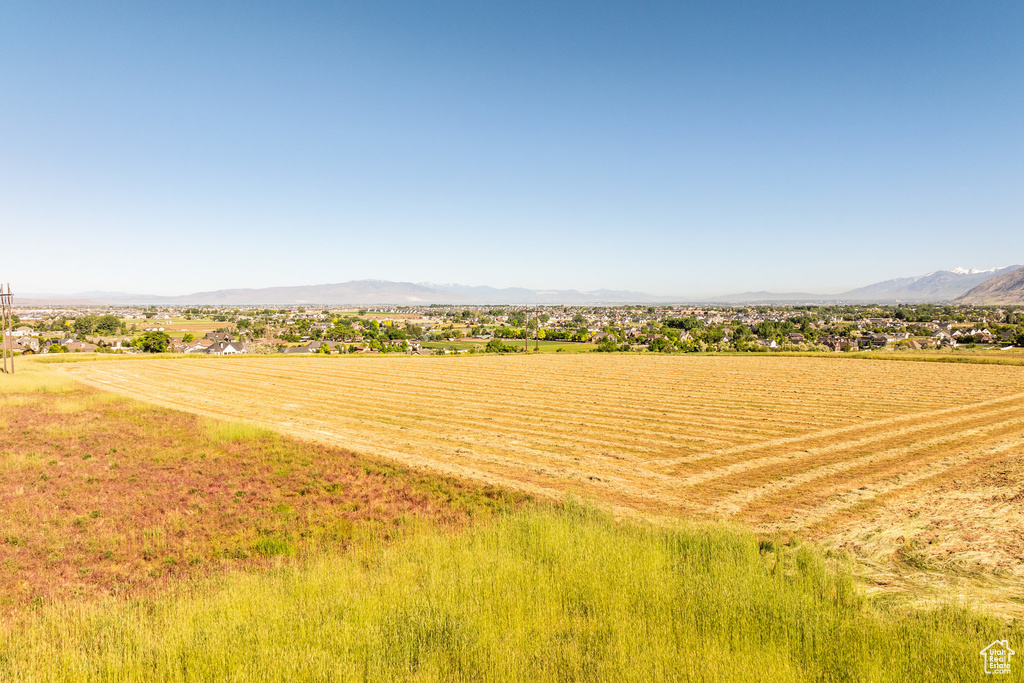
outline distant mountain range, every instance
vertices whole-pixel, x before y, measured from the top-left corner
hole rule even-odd
[[[1019,304],[1024,304],[1024,267],[1001,274],[980,284],[956,299],[956,303],[975,304],[994,304],[998,305]]]
[[[175,305],[194,304],[227,305],[267,304],[295,305],[356,304],[377,305],[388,304],[411,305],[488,303],[494,304],[613,304],[662,301],[666,299],[641,292],[610,290],[583,291],[571,290],[534,290],[523,288],[499,288],[453,284],[415,283],[374,280],[361,280],[334,284],[246,289],[227,289],[170,297],[111,292],[86,292],[68,295],[26,294],[15,302],[38,306],[47,302],[60,303],[74,301],[77,305],[100,304],[170,304]]]
[[[536,290],[516,287],[504,288],[450,284],[397,282],[378,280],[362,280],[323,285],[218,290],[171,297],[113,292],[85,292],[68,295],[27,294],[15,298],[15,304],[28,305],[62,304],[67,305],[183,305],[187,304],[208,305],[316,305],[339,304],[379,305],[480,304],[565,304],[569,305],[684,302],[728,305],[747,304],[875,303],[881,304],[968,301],[965,296],[991,281],[1000,280],[1019,270],[1021,265],[979,271],[959,268],[937,271],[921,276],[888,280],[838,294],[750,292],[707,298],[656,296],[641,292],[603,289],[592,291],[564,290]],[[1017,302],[1023,301],[1010,284],[1007,289],[993,290],[986,295],[997,298],[1018,296]],[[989,291],[980,289],[978,296]]]
[[[1022,268],[1018,265],[984,270],[969,270],[961,268],[937,271],[920,276],[892,279],[833,295],[802,293],[747,292],[712,298],[710,302],[726,304],[759,304],[862,303],[876,303],[880,304],[946,302],[955,300],[973,288],[993,279]]]
[[[967,270],[960,268],[938,271],[922,276],[889,280],[846,292],[838,296],[843,300],[879,303],[903,302],[910,303],[938,302],[953,300],[975,287],[1000,275],[1019,269],[1020,264],[987,270]]]
[[[780,293],[765,291],[750,291],[739,293],[708,298],[703,302],[726,305],[751,304],[792,304],[817,303],[836,301],[840,295],[831,296],[813,293],[799,292]]]

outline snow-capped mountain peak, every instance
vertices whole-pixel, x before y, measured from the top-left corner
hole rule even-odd
[[[977,269],[965,269],[961,267],[957,267],[950,269],[950,272],[960,275],[972,275],[988,273],[993,273],[997,271],[1005,269],[1005,267],[998,267],[985,270]]]

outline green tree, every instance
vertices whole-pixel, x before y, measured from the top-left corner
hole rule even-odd
[[[748,340],[754,337],[750,328],[745,324],[741,322],[737,322],[733,324],[733,333],[736,340]]]
[[[95,331],[102,335],[111,336],[117,334],[117,333],[121,326],[121,321],[117,316],[109,314],[108,315],[100,316],[95,323]]]
[[[85,315],[79,317],[74,320],[73,327],[74,331],[78,334],[91,334],[96,331],[97,319],[96,315]]]
[[[668,352],[674,350],[673,344],[669,339],[663,338],[653,338],[648,345],[648,349],[653,352]]]
[[[703,329],[704,325],[704,322],[694,316],[688,316],[683,318],[666,318],[663,322],[664,325],[671,328],[681,329],[689,331]]]
[[[721,328],[716,326],[708,329],[704,334],[704,339],[709,343],[714,343],[721,342],[724,338],[724,330]]]
[[[190,333],[186,333],[182,338],[182,342],[187,343],[191,342],[195,340],[195,336],[194,335]]]
[[[151,353],[159,353],[166,352],[171,340],[166,333],[158,331],[151,331],[143,334],[135,340],[134,345],[144,352]]]
[[[507,344],[500,339],[495,338],[490,340],[489,340],[484,349],[487,353],[506,353],[514,351],[514,346]]]

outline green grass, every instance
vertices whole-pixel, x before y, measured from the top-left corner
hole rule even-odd
[[[56,372],[38,363],[35,357],[28,358],[22,357],[17,357],[13,374],[0,374],[0,402],[5,397],[21,393],[33,392],[44,393],[61,393],[75,390],[78,386],[76,381],[65,374]],[[62,356],[67,354],[53,354],[57,356]]]
[[[0,679],[70,681],[300,680],[417,681],[957,681],[981,678],[980,649],[998,637],[1019,648],[1023,631],[964,609],[894,612],[875,607],[858,593],[847,570],[807,546],[792,548],[759,542],[751,534],[725,526],[699,526],[671,529],[617,521],[571,503],[563,509],[533,506],[458,534],[426,529],[397,543],[364,546],[304,563],[288,559],[270,573],[234,573],[192,590],[181,587],[149,601],[45,604],[9,620],[0,634]],[[267,552],[288,552],[268,545]]]
[[[242,421],[227,421],[210,419],[205,421],[206,436],[216,443],[241,442],[261,439],[270,440],[276,440],[277,433],[259,426]]]

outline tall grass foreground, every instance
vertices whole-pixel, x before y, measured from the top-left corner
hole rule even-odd
[[[616,520],[570,502],[565,508],[531,507],[456,534],[429,529],[393,544],[378,544],[305,562],[291,561],[268,573],[230,573],[203,587],[166,593],[150,600],[46,604],[8,620],[0,636],[0,679],[58,681],[185,681],[189,680],[642,681],[952,681],[978,677],[979,649],[997,637],[1020,640],[1020,625],[1006,625],[965,609],[881,612],[858,593],[848,571],[807,546],[773,547],[734,527],[700,525],[668,529]]]

